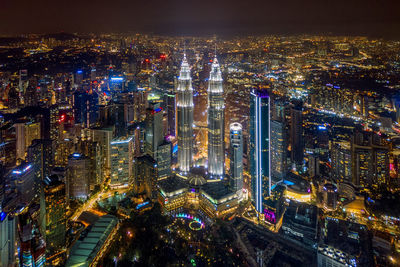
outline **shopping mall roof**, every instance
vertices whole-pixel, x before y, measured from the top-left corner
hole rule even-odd
[[[117,224],[118,221],[116,217],[111,215],[106,215],[99,218],[87,235],[83,240],[79,240],[75,243],[71,249],[69,258],[65,266],[72,266],[76,267],[81,266],[89,266],[98,253],[112,231]]]

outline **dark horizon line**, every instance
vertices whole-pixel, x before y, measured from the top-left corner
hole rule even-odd
[[[300,32],[253,32],[247,33],[243,32],[239,32],[235,34],[223,32],[209,33],[202,33],[180,32],[171,32],[162,31],[158,32],[154,31],[104,31],[100,32],[92,31],[79,32],[71,31],[65,31],[61,30],[56,32],[37,32],[15,33],[0,33],[0,38],[26,38],[26,35],[38,35],[40,36],[66,34],[75,35],[78,37],[82,35],[96,35],[109,34],[132,35],[138,34],[145,35],[150,35],[164,37],[196,38],[217,37],[223,38],[254,37],[270,36],[285,37],[313,36],[330,37],[363,37],[371,39],[379,39],[400,41],[400,36],[392,36],[380,34],[368,33],[370,34],[362,33],[356,33],[332,32],[334,31],[326,32],[319,31],[311,32],[304,31]]]
[[[207,37],[211,36],[226,37],[267,36],[298,36],[303,35],[340,37],[344,36],[353,37],[364,37],[378,39],[400,40],[400,23],[393,23],[389,26],[385,24],[366,24],[362,23],[358,24],[339,24],[335,25],[325,24],[319,24],[315,25],[307,24],[277,23],[273,23],[268,25],[257,24],[252,26],[246,25],[236,25],[209,27],[195,24],[182,27],[176,27],[172,25],[165,25],[161,28],[154,25],[147,25],[147,27],[141,27],[134,29],[122,29],[118,30],[97,28],[98,30],[73,29],[35,30],[28,32],[7,32],[0,32],[0,35],[4,37],[19,37],[30,34],[45,35],[59,34],[63,33],[67,34],[88,35],[113,34],[145,34],[161,36],[182,37]]]

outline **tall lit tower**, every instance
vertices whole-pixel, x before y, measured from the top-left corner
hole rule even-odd
[[[243,186],[243,146],[242,125],[239,123],[231,123],[230,126],[230,181],[230,185],[233,190],[238,193],[241,194]]]
[[[185,53],[181,66],[180,75],[178,79],[177,96],[178,122],[178,162],[180,170],[184,172],[189,172],[192,165],[193,125],[193,95],[192,80],[190,76],[190,70]]]
[[[224,173],[224,106],[222,76],[220,66],[216,57],[215,56],[212,66],[210,74],[208,92],[208,172],[211,178],[223,177]]]
[[[256,89],[251,92],[250,109],[250,161],[251,183],[251,189],[252,201],[258,213],[262,213],[265,207],[265,201],[271,194],[271,168],[270,119],[270,98],[267,90]]]

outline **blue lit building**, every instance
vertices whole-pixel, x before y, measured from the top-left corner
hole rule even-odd
[[[98,94],[95,92],[89,92],[81,90],[76,90],[73,95],[73,103],[74,115],[75,123],[80,123],[87,127],[93,126],[97,122],[98,114]]]
[[[39,184],[36,182],[34,165],[30,163],[23,163],[11,171],[10,175],[11,175],[10,179],[14,185],[19,195],[20,199],[22,203],[30,204],[37,196],[38,188]]]
[[[266,203],[267,198],[271,195],[271,170],[270,127],[270,98],[266,89],[255,89],[251,92],[250,107],[250,163],[251,185],[251,193],[252,201],[258,213],[263,213]]]

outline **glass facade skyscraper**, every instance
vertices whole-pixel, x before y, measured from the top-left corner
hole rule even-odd
[[[265,207],[265,202],[271,194],[271,170],[270,127],[270,98],[266,89],[255,89],[251,92],[250,107],[250,161],[251,183],[251,191],[252,201],[258,213],[262,213]]]
[[[44,190],[44,206],[46,221],[45,219],[46,237],[46,248],[48,256],[51,256],[64,248],[66,239],[66,223],[67,225],[66,212],[67,205],[66,196],[66,187],[63,182],[59,181],[58,176],[54,175],[45,178],[43,182]]]
[[[224,173],[224,164],[225,160],[224,153],[224,105],[222,77],[220,66],[216,58],[214,58],[210,74],[208,92],[208,172],[211,178],[223,177]]]
[[[239,123],[232,123],[230,126],[230,176],[231,180],[230,185],[232,189],[236,192],[240,193],[243,187],[243,144],[242,125]]]
[[[132,181],[133,175],[132,171],[133,169],[133,138],[132,136],[128,138],[121,138],[115,139],[110,143],[111,151],[111,178],[110,185],[113,187],[125,186],[129,185]]]
[[[190,69],[185,55],[184,55],[178,80],[177,94],[178,124],[178,162],[180,170],[185,173],[189,172],[193,162],[192,158],[193,142],[193,95],[192,80],[190,76]]]

